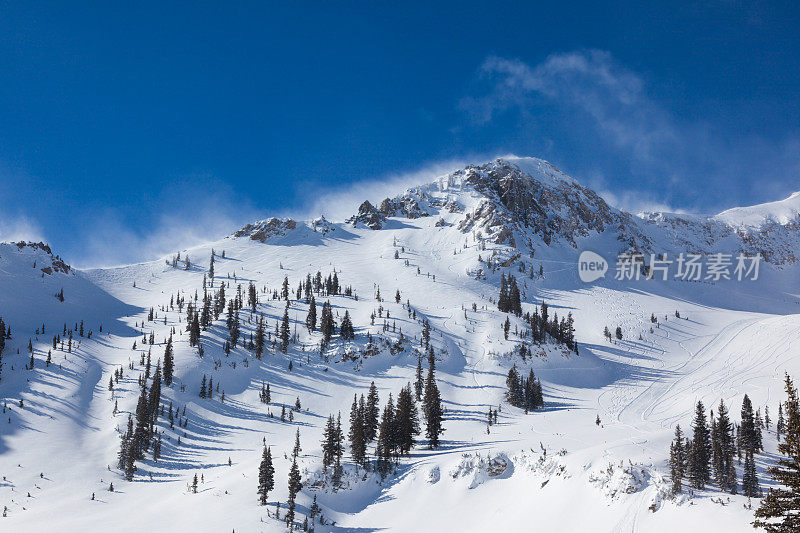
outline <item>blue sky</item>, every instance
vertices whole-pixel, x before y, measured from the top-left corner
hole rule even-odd
[[[335,216],[388,181],[395,187],[431,172],[505,153],[546,158],[622,207],[677,209],[706,212],[782,198],[800,188],[800,9],[795,2],[693,2],[684,7],[601,3],[466,2],[348,3],[349,8],[316,2],[88,3],[0,1],[0,238],[40,237],[77,265],[100,265],[145,259],[231,231],[251,219],[277,214],[305,214],[321,210],[322,197],[337,201],[324,209]]]

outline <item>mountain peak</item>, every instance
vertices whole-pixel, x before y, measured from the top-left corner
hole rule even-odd
[[[740,228],[759,228],[770,223],[785,226],[798,221],[800,214],[800,191],[793,193],[785,199],[781,200],[743,207],[736,207],[722,212],[712,218]]]

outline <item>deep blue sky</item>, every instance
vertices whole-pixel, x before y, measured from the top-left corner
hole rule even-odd
[[[683,8],[592,2],[580,8],[574,3],[490,2],[419,3],[370,2],[345,8],[328,3],[288,2],[152,3],[0,2],[0,239],[27,233],[48,239],[55,249],[79,265],[111,263],[145,258],[209,236],[225,234],[250,218],[309,209],[323,192],[351,191],[359,185],[446,162],[477,161],[502,153],[542,156],[626,208],[654,207],[708,211],[780,198],[800,188],[800,8],[792,2],[702,2]]]

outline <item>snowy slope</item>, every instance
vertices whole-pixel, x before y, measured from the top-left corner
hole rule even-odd
[[[710,490],[673,499],[668,495],[667,449],[676,423],[688,427],[696,400],[712,407],[724,399],[736,417],[743,393],[776,414],[784,371],[800,375],[797,340],[800,331],[796,228],[761,226],[740,233],[735,219],[656,214],[636,217],[608,205],[596,194],[541,159],[509,158],[461,169],[392,199],[371,198],[347,221],[268,219],[247,226],[223,240],[180,252],[192,262],[172,267],[171,258],[112,269],[43,273],[58,260],[48,251],[32,246],[0,245],[0,314],[14,332],[4,352],[1,391],[6,419],[0,419],[0,504],[8,509],[0,525],[10,531],[94,531],[115,530],[284,531],[286,526],[270,517],[278,500],[285,508],[289,458],[298,428],[303,449],[299,459],[305,486],[299,497],[299,514],[305,516],[315,495],[329,523],[316,531],[420,530],[669,531],[704,522],[710,531],[751,531],[747,499]],[[422,318],[430,320],[440,389],[447,409],[443,445],[435,451],[420,444],[384,482],[347,466],[346,487],[335,492],[322,483],[320,441],[327,416],[341,412],[345,429],[352,399],[376,382],[382,403],[415,377]],[[249,336],[262,312],[272,332],[286,304],[270,297],[287,276],[292,293],[307,274],[333,273],[358,296],[330,296],[337,323],[347,310],[354,319],[356,340],[335,339],[323,356],[319,351],[320,333],[305,330],[306,302],[293,297],[288,313],[299,340],[284,354],[270,346],[261,361],[240,346],[225,356],[225,313],[203,334],[204,356],[188,345],[184,312],[168,307],[172,295],[201,296],[212,248],[215,252],[215,288],[224,280],[228,297],[252,281],[260,292],[257,312],[241,311],[243,334]],[[577,279],[576,262],[581,250],[593,250],[610,259],[620,252],[761,252],[767,257],[758,281],[614,281],[613,274],[588,286]],[[165,433],[161,460],[140,461],[134,482],[126,482],[116,467],[120,431],[136,407],[142,354],[150,350],[154,365],[175,327],[175,384],[162,390],[162,402],[186,409],[187,427],[171,429],[162,416],[157,426]],[[514,316],[508,341],[501,328],[507,316],[495,307],[501,273],[518,277],[525,311],[546,301],[553,313],[574,315],[579,355],[553,343],[533,347],[535,357],[523,361],[517,354],[525,324]],[[505,375],[513,364],[525,374],[530,366],[544,382],[545,409],[528,414],[504,402]],[[257,468],[263,443],[271,445],[276,467],[276,487],[266,508],[256,501]],[[76,343],[71,352],[52,347],[51,336],[82,321],[91,338],[73,333]],[[197,392],[204,374],[220,385],[214,399],[200,399]],[[625,339],[611,344],[601,335],[604,327],[622,327]],[[293,406],[297,397],[303,404],[290,421],[280,422],[281,405]],[[772,433],[758,465],[762,473],[776,448]],[[271,384],[272,405],[259,402],[262,381]],[[487,411],[500,406],[499,424],[487,427]],[[111,392],[107,381],[121,367],[125,375]],[[203,475],[198,495],[187,489],[193,475]],[[34,369],[29,369],[28,339],[34,347]],[[387,318],[370,320],[380,306]],[[367,335],[373,335],[375,350],[367,350]],[[140,342],[152,331],[155,345]],[[63,288],[64,302],[54,297]]]
[[[739,207],[727,210],[715,216],[714,218],[734,226],[743,227],[760,227],[770,222],[782,225],[787,225],[791,223],[796,223],[800,212],[800,192],[795,192],[786,199],[748,207]]]

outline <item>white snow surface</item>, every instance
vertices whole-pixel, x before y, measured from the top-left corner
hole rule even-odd
[[[786,199],[747,207],[738,207],[727,210],[713,217],[728,224],[740,227],[759,227],[770,222],[784,225],[797,221],[800,210],[800,192],[795,192]]]
[[[513,227],[513,245],[489,224],[462,231],[465,216],[491,201],[453,174],[407,193],[431,216],[389,216],[381,230],[321,219],[297,223],[259,240],[235,236],[180,252],[191,257],[191,269],[169,267],[164,260],[108,269],[43,273],[55,258],[42,248],[0,243],[0,315],[13,330],[3,355],[0,430],[0,508],[6,508],[0,531],[286,531],[285,525],[273,518],[277,501],[285,513],[288,469],[296,430],[300,430],[302,449],[298,461],[305,485],[297,499],[300,522],[316,496],[328,522],[315,531],[540,531],[585,532],[752,531],[753,512],[746,498],[709,489],[670,497],[667,463],[668,447],[677,423],[687,431],[698,399],[711,409],[724,400],[737,420],[743,394],[776,419],[784,372],[800,376],[800,296],[794,236],[780,236],[781,261],[764,263],[758,281],[615,281],[612,274],[593,284],[581,284],[575,266],[580,250],[593,250],[610,257],[620,251],[623,233],[664,251],[738,251],[742,246],[735,234],[675,215],[653,214],[641,219],[609,208],[620,220],[544,244],[542,236],[521,224]],[[430,320],[439,385],[446,409],[442,447],[430,451],[423,438],[387,479],[355,468],[346,449],[344,487],[333,489],[321,469],[321,437],[328,415],[340,413],[346,434],[352,398],[376,382],[382,403],[415,377],[422,318]],[[270,297],[287,276],[292,293],[307,274],[336,272],[342,285],[352,287],[358,297],[316,297],[319,306],[329,298],[338,323],[348,309],[355,325],[356,339],[349,343],[335,337],[324,358],[319,352],[320,332],[309,333],[303,324],[309,305],[293,296],[288,313],[299,340],[284,354],[270,346],[260,361],[241,345],[225,356],[225,313],[202,334],[205,357],[189,346],[184,313],[162,309],[178,291],[189,301],[202,287],[212,249],[216,251],[214,290],[224,281],[228,298],[253,280],[260,296],[255,315],[245,306],[240,315],[244,336],[255,330],[251,318],[263,314],[272,333],[286,303]],[[162,402],[186,409],[188,427],[171,429],[163,416],[156,425],[163,434],[162,458],[139,461],[134,482],[126,482],[116,467],[119,435],[136,406],[141,354],[150,348],[154,366],[175,327],[175,383],[162,389]],[[533,347],[535,357],[524,361],[516,354],[524,321],[511,316],[511,335],[505,341],[496,300],[501,272],[518,277],[525,311],[545,301],[560,316],[573,313],[580,350],[577,355],[554,344]],[[513,363],[526,375],[530,367],[543,382],[546,408],[528,414],[504,402],[505,376]],[[797,215],[798,194],[784,201],[720,213],[713,224],[757,226],[760,219],[785,224]],[[521,158],[507,160],[555,194],[581,187],[544,160]],[[257,471],[264,441],[272,448],[276,485],[264,507],[256,500]],[[52,348],[52,336],[82,321],[91,338],[77,336],[71,353]],[[777,457],[774,424],[765,434],[766,452],[756,458],[763,488],[771,486],[764,470]],[[212,376],[219,389],[211,400],[197,397],[202,375]],[[281,405],[293,406],[297,397],[303,404],[290,421],[280,422]],[[621,326],[626,338],[609,344],[601,332]],[[360,358],[369,333],[376,339],[377,353]],[[272,405],[258,401],[262,382],[271,384]],[[125,373],[113,393],[107,389],[110,376],[121,367]],[[500,406],[499,423],[486,429],[487,411]],[[379,306],[391,315],[383,332],[384,318],[369,319]],[[193,475],[203,476],[197,495],[188,488]],[[142,345],[142,333],[154,333],[155,345]],[[34,348],[34,368],[29,370],[28,340]],[[63,288],[64,303],[53,296]],[[157,319],[146,320],[152,306]]]

